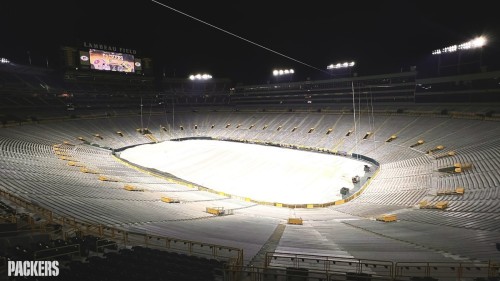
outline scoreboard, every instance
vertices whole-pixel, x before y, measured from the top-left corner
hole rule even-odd
[[[82,70],[118,72],[139,74],[143,74],[143,59],[137,57],[137,51],[135,50],[116,47],[114,46],[83,42],[83,48],[66,47],[62,47],[64,64],[67,68],[74,68]]]
[[[62,62],[61,66],[67,70],[77,70],[101,72],[111,72],[127,74],[153,75],[152,60],[148,57],[142,57],[135,49],[131,49],[96,43],[83,42],[81,46],[60,46],[61,56]]]

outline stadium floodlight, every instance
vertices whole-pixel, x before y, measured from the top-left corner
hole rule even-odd
[[[458,45],[454,45],[439,49],[433,51],[432,54],[434,55],[438,55],[444,53],[450,53],[455,52],[459,50],[464,50],[480,48],[486,45],[487,41],[486,37],[482,36],[480,36],[469,41]]]
[[[10,61],[8,59],[4,58],[0,58],[0,63],[5,64],[10,63]]]
[[[292,69],[277,69],[273,70],[273,76],[278,76],[294,74],[294,70]]]
[[[190,75],[189,78],[191,80],[208,80],[212,78],[212,76],[208,74],[198,74],[194,75]]]
[[[348,62],[333,64],[331,64],[327,66],[327,69],[331,70],[332,69],[336,69],[347,68],[354,67],[355,63],[354,61],[350,61],[352,62]]]

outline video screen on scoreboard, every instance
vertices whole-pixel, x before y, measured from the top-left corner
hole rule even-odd
[[[129,72],[134,72],[134,55],[106,51],[94,49],[89,49],[89,58],[90,56],[91,69],[108,71]]]

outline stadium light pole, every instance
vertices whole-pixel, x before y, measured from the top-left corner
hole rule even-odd
[[[277,82],[279,82],[279,77],[284,76],[288,76],[290,82],[292,79],[292,77],[295,72],[295,70],[293,69],[274,69],[272,73],[273,73],[273,77],[274,75],[277,79]]]
[[[480,49],[480,53],[479,64],[480,68],[482,65],[482,47],[486,45],[488,39],[484,36],[480,36],[471,40],[457,45],[453,45],[432,51],[432,55],[438,55],[438,75],[440,75],[441,63],[441,54],[457,53],[458,57],[457,70],[458,74],[460,73],[461,53],[464,51],[476,49]]]
[[[330,71],[332,77],[334,76],[334,72],[340,70],[348,70],[349,75],[351,76],[352,72],[352,68],[357,64],[353,61],[349,62],[345,62],[341,63],[331,64],[327,66],[327,70],[331,70]]]
[[[212,79],[212,76],[209,74],[201,74],[197,73],[199,74],[191,75],[189,76],[189,80],[196,81],[203,81],[207,80]]]

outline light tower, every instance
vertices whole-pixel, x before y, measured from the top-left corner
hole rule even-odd
[[[196,75],[191,75],[190,74],[189,79],[193,81],[198,80],[207,80],[212,79],[212,76],[209,74],[194,74]]]
[[[480,51],[479,56],[479,66],[481,69],[482,63],[482,47],[486,45],[487,41],[486,37],[481,36],[473,39],[469,41],[457,45],[453,45],[439,49],[433,50],[432,55],[438,56],[438,75],[442,74],[441,73],[441,68],[446,67],[453,66],[457,66],[457,74],[460,74],[461,70],[460,69],[462,63],[461,60],[462,53],[465,52],[477,49]],[[442,56],[444,55],[451,54],[456,52],[457,56],[457,61],[456,65],[454,64],[442,66]]]
[[[273,73],[273,76],[277,77],[277,79],[282,76],[288,76],[291,78],[289,79],[291,82],[293,74],[295,73],[294,69],[274,69],[272,73]]]
[[[357,64],[353,61],[349,62],[345,62],[341,63],[331,64],[327,66],[327,70],[330,70],[331,76],[339,75],[346,75],[348,72],[349,76],[351,76],[352,70],[352,68]]]

